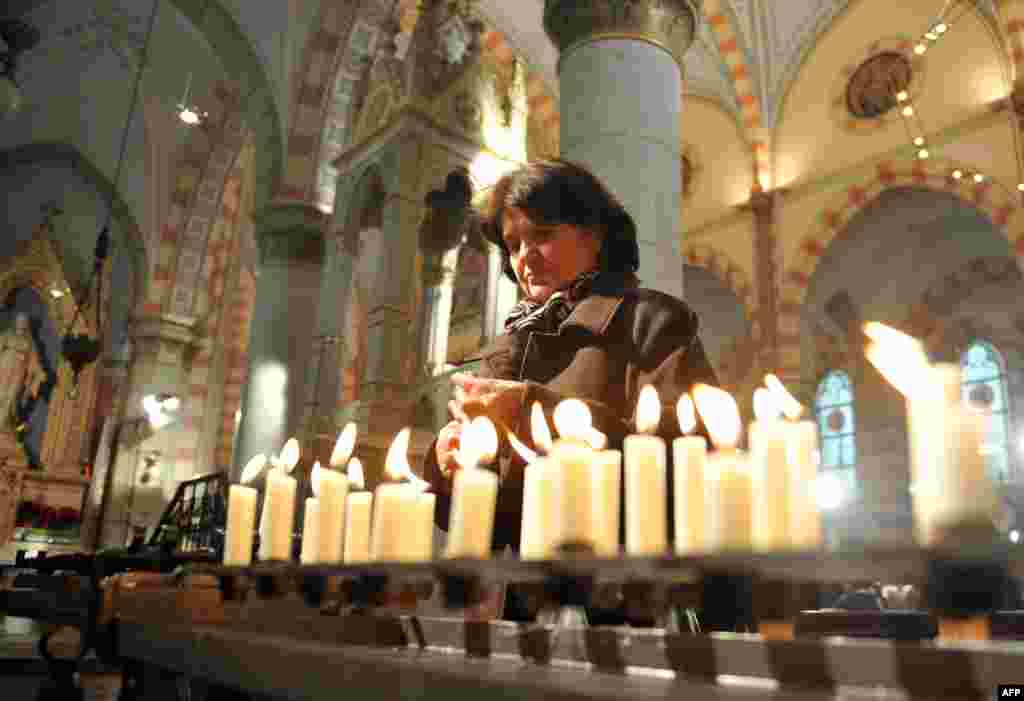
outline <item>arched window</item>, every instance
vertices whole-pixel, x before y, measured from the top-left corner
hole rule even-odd
[[[854,397],[852,383],[847,373],[839,370],[834,370],[827,373],[818,386],[815,402],[815,411],[819,430],[821,454],[821,471],[831,471],[839,478],[846,494],[851,495],[856,493],[856,430],[854,410]]]
[[[1006,482],[1009,476],[1009,409],[1005,365],[1002,356],[992,344],[983,340],[974,340],[961,357],[962,381],[962,398],[973,406],[983,410],[989,417],[983,447],[990,476],[998,482]]]

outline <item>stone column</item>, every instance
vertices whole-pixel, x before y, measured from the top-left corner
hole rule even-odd
[[[104,466],[98,466],[96,479],[102,479],[105,485],[102,495],[100,545],[123,545],[131,536],[134,527],[146,528],[154,526],[180,478],[177,467],[181,451],[190,449],[195,443],[195,434],[187,424],[187,417],[194,408],[188,405],[185,365],[187,353],[194,343],[194,322],[167,315],[147,315],[133,319],[130,328],[132,358],[120,393],[121,402],[112,413],[117,419],[117,425],[111,429],[117,441],[108,454],[108,475],[101,477]],[[162,394],[178,396],[183,401],[175,421],[156,430],[151,426],[142,405],[143,397]]]
[[[757,308],[755,317],[759,330],[759,354],[762,368],[766,371],[779,372],[779,345],[778,246],[775,231],[775,219],[776,193],[754,190],[751,195],[749,206],[754,216],[755,230],[754,251],[755,255]],[[800,381],[800,377],[780,377],[783,381],[794,387]],[[799,343],[799,328],[793,330]]]
[[[560,51],[559,65],[561,121],[561,156],[588,165],[619,196],[636,222],[640,247],[640,277],[643,285],[679,297],[683,296],[680,230],[681,186],[680,116],[683,72],[681,59],[695,36],[701,0],[596,0],[587,3],[545,0],[544,28]]]
[[[242,412],[231,479],[237,479],[245,462],[257,453],[276,454],[291,435],[298,435],[301,424],[306,373],[310,360],[317,319],[323,256],[323,214],[308,205],[278,205],[259,212],[255,215],[256,235],[260,250],[260,261],[256,278],[256,296],[250,332],[249,367],[246,385],[243,391]]]
[[[423,283],[425,291],[424,304],[426,312],[423,316],[425,327],[423,355],[429,376],[440,372],[446,364],[456,270],[460,248],[456,247],[441,255],[430,257],[424,266],[425,272]]]

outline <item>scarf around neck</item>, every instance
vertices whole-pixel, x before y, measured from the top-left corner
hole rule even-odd
[[[555,291],[546,301],[539,301],[524,299],[517,303],[510,311],[504,323],[505,332],[511,334],[524,330],[546,333],[554,333],[569,316],[577,304],[592,292],[596,281],[601,274],[599,270],[592,270],[580,274],[569,283]]]

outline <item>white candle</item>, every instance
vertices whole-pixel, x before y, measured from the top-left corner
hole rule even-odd
[[[227,566],[246,566],[251,563],[254,532],[256,504],[258,493],[256,489],[240,485],[231,485],[229,489],[228,508],[223,555],[223,564]]]
[[[342,562],[343,544],[343,532],[349,484],[347,477],[343,474],[334,470],[320,470],[318,501],[318,534],[317,561],[325,563],[338,563]]]
[[[267,473],[264,506],[264,511],[267,515],[265,537],[261,542],[260,554],[262,559],[290,561],[294,523],[294,515],[297,481],[285,473],[283,469],[272,469]]]
[[[529,463],[524,470],[524,485],[523,506],[520,547],[520,557],[525,560],[546,559],[551,557],[552,533],[559,521],[558,512],[558,498],[552,473],[545,458],[537,458]]]
[[[571,546],[594,547],[593,503],[594,495],[591,465],[595,451],[581,441],[560,439],[554,443],[547,463],[554,482],[554,491],[558,496],[557,514],[558,520],[551,532],[552,547]]]
[[[630,556],[662,555],[667,547],[667,512],[666,508],[667,492],[667,448],[664,439],[654,435],[640,435],[655,432],[660,422],[660,405],[656,391],[652,386],[645,386],[641,391],[638,401],[636,424],[641,434],[630,435],[625,438],[623,446],[625,474],[626,514],[626,551]]]
[[[305,505],[300,562],[304,564],[316,563],[318,559],[319,528],[320,524],[319,515],[319,502],[317,498],[311,497],[305,500]]]
[[[712,453],[708,458],[708,550],[750,550],[753,544],[752,519],[752,482],[745,456],[737,449],[724,449]]]
[[[362,491],[365,485],[364,475],[361,461],[357,458],[352,458],[348,464],[348,476],[350,485],[355,491],[348,493],[345,514],[345,525],[343,531],[344,542],[343,561],[347,563],[364,562],[370,561],[371,524],[372,502],[373,496],[370,492]]]
[[[478,467],[482,463],[493,459],[497,450],[497,434],[490,420],[482,416],[472,420],[462,432],[458,457],[462,469],[458,470],[453,480],[451,511],[446,555],[450,558],[462,557],[486,559],[490,556],[498,486],[498,476]]]
[[[698,383],[693,390],[693,398],[714,443],[718,450],[708,456],[706,481],[707,487],[707,544],[709,550],[730,549],[749,550],[752,544],[752,483],[745,456],[735,448],[741,429],[741,422],[735,401],[726,391]]]
[[[433,559],[434,518],[436,506],[436,494],[423,492],[417,495],[412,505],[412,510],[409,517],[410,545],[408,559],[412,561],[428,561]]]
[[[373,496],[369,491],[359,491],[348,494],[344,533],[345,542],[344,555],[344,563],[358,563],[370,561],[371,519]]]
[[[767,390],[759,388],[755,393],[754,403],[758,419],[749,425],[749,460],[753,494],[753,533],[755,549],[768,551],[788,549],[790,545],[790,481],[787,460],[787,425],[772,410],[759,405],[759,394],[763,397],[767,395]]]
[[[811,550],[821,548],[823,541],[823,532],[816,488],[819,469],[817,434],[817,427],[813,421],[796,421],[787,425],[788,436],[787,459],[789,466],[791,507],[790,512],[790,525],[791,547],[798,549]]]
[[[374,504],[371,537],[371,560],[376,561],[387,561],[400,562],[410,559],[408,555],[408,545],[412,542],[411,537],[404,525],[412,510],[417,494],[415,489],[408,483],[386,483],[379,485],[375,491],[373,499]]]
[[[591,469],[591,476],[593,483],[592,494],[592,516],[595,554],[600,557],[617,557],[620,552],[619,540],[621,497],[622,452],[615,450],[600,450],[594,454]]]
[[[705,551],[706,547],[705,522],[705,511],[706,489],[705,478],[707,467],[707,448],[705,438],[698,436],[683,436],[673,440],[673,471],[675,550],[677,554],[682,555]]]

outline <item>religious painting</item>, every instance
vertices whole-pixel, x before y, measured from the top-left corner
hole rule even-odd
[[[459,364],[472,355],[480,348],[483,338],[482,332],[486,301],[488,259],[485,253],[469,245],[462,245],[459,252],[454,284],[450,325],[447,363]]]

